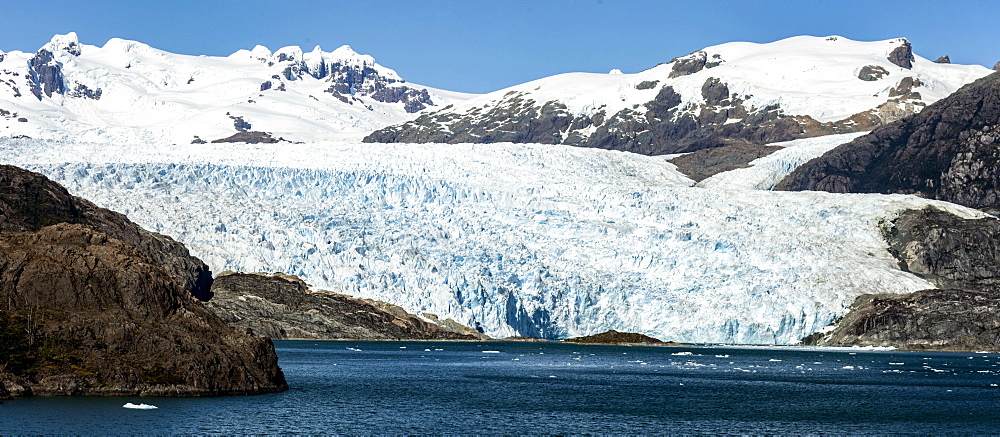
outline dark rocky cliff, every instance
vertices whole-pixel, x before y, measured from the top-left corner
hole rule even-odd
[[[481,337],[451,331],[413,316],[399,308],[328,292],[312,292],[306,283],[294,276],[230,273],[219,274],[213,285],[214,298],[205,305],[233,327],[251,330],[275,339],[296,338],[323,339],[407,340],[473,340]]]
[[[136,247],[180,282],[183,287],[202,300],[209,299],[212,276],[209,267],[199,259],[192,257],[184,246],[169,237],[144,230],[120,213],[101,208],[86,200],[70,195],[65,188],[42,175],[7,165],[0,165],[0,232],[38,231],[45,226],[61,223],[84,224],[123,242]]]
[[[1000,244],[1000,220],[993,218],[967,220],[933,208],[906,211],[885,227],[884,232],[892,253],[899,260],[901,269],[911,272],[942,288],[924,290],[901,296],[888,295],[859,297],[848,314],[840,320],[830,332],[813,334],[802,341],[806,344],[876,346],[891,346],[910,349],[965,350],[1000,350]]]
[[[288,389],[270,341],[231,329],[191,295],[208,289],[203,276],[209,269],[173,240],[144,231],[121,215],[68,195],[62,187],[37,174],[9,166],[0,166],[0,388],[0,395],[137,395],[190,396],[263,393]]]
[[[938,199],[990,211],[1000,211],[1000,128],[1000,73],[994,73],[962,88],[950,96],[931,105],[919,113],[882,127],[849,143],[840,146],[798,168],[777,185],[778,190],[812,190],[836,192],[915,194],[924,197]]]

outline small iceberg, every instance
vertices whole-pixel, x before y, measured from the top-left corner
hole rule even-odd
[[[130,402],[123,405],[123,408],[132,409],[136,409],[147,410],[156,409],[159,407],[152,405],[143,403],[135,404]]]
[[[497,354],[498,354],[501,352],[497,350],[483,350],[482,353]]]

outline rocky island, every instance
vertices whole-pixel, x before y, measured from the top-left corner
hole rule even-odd
[[[78,395],[204,396],[268,393],[288,389],[270,340],[230,328],[198,301],[210,297],[211,273],[204,263],[190,255],[185,247],[171,238],[144,230],[121,215],[70,195],[67,190],[42,175],[4,164],[0,168],[0,388],[0,397]]]
[[[630,345],[653,346],[682,346],[682,344],[670,341],[666,342],[661,340],[638,333],[622,332],[614,330],[610,330],[605,332],[588,336],[567,339],[563,341],[568,343],[602,345]]]

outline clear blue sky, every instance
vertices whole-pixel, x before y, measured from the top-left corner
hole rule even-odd
[[[880,40],[898,37],[909,37],[917,54],[932,59],[947,53],[954,63],[992,65],[1000,60],[1000,1],[868,1],[616,1],[612,0],[408,1],[298,1],[278,2],[250,0],[111,1],[0,0],[0,51],[35,51],[57,33],[77,32],[82,43],[101,46],[111,37],[137,40],[168,52],[223,56],[261,43],[273,50],[289,45],[300,45],[307,51],[318,44],[328,51],[347,43],[358,52],[373,55],[380,64],[394,69],[407,81],[435,87],[468,92],[486,92],[555,74],[574,71],[605,72],[617,67],[627,73],[639,71],[707,46],[733,41],[768,42],[796,35],[838,35],[857,40]]]

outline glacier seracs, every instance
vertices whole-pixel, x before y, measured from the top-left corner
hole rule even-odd
[[[165,146],[1,140],[0,160],[44,173],[76,194],[125,214],[144,227],[177,238],[216,270],[277,271],[299,275],[316,288],[392,302],[412,312],[450,317],[497,337],[516,335],[563,338],[617,329],[683,342],[764,344],[789,344],[833,321],[862,293],[909,293],[932,285],[898,269],[877,227],[902,209],[935,205],[971,217],[979,212],[911,196],[773,192],[728,186],[696,187],[664,158],[601,150],[522,144],[462,145],[379,145],[348,143],[320,143],[283,146],[218,144]]]

